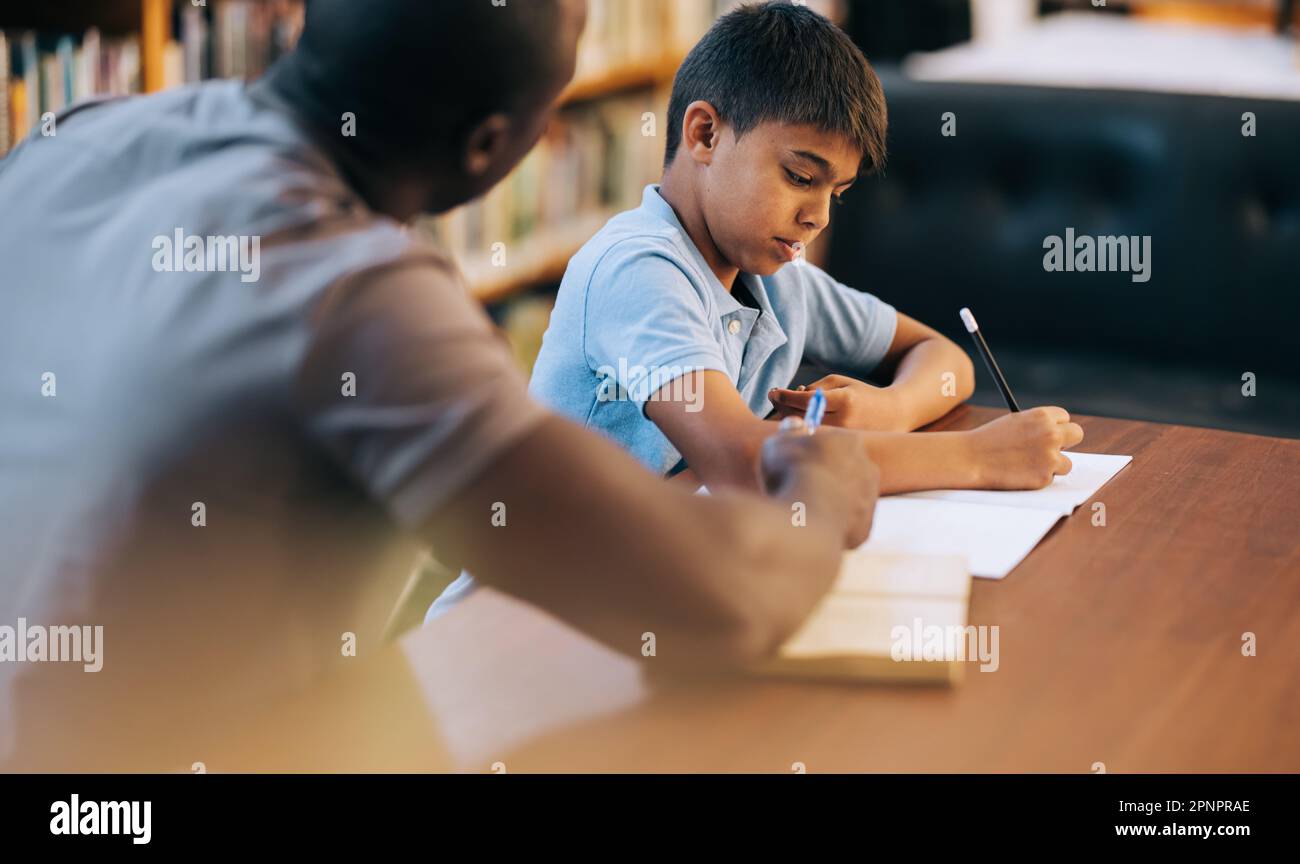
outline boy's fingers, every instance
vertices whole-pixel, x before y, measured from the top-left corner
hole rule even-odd
[[[803,400],[797,404],[805,404],[817,389],[822,389],[829,398],[836,391],[848,387],[853,383],[853,379],[837,374],[829,374],[818,380],[806,385],[799,385],[793,388],[770,388],[769,397],[774,403],[778,399],[771,394],[780,394],[783,401],[794,404],[795,400]]]
[[[814,390],[804,391],[796,391],[776,389],[769,392],[769,397],[773,403],[783,409],[799,411],[805,411],[813,395]],[[847,396],[847,391],[839,390],[822,390],[826,400],[826,413],[836,413],[842,410]]]
[[[769,391],[769,399],[775,403],[791,408],[806,409],[807,405],[813,394],[812,391],[797,391],[779,388],[775,388]]]
[[[1084,433],[1080,425],[1076,423],[1071,422],[1065,424],[1062,449],[1067,449],[1080,443],[1084,437]]]
[[[1045,414],[1052,420],[1058,423],[1067,423],[1070,419],[1068,412],[1063,408],[1056,406],[1041,406],[1035,410]]]
[[[1067,475],[1072,469],[1072,463],[1070,459],[1064,455],[1058,455],[1054,473],[1057,475]]]

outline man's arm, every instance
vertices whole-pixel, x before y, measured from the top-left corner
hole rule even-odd
[[[428,520],[425,531],[441,559],[467,567],[480,581],[530,601],[625,653],[639,653],[644,633],[655,633],[656,657],[667,664],[724,665],[747,662],[770,652],[797,627],[835,579],[845,545],[864,540],[875,498],[874,470],[854,449],[816,438],[774,440],[763,454],[772,493],[786,504],[740,493],[699,496],[657,479],[612,443],[558,418],[548,418]],[[806,526],[795,527],[790,505],[797,500],[807,505]],[[756,461],[747,469],[759,484]]]
[[[1037,408],[1005,416],[974,430],[959,432],[911,433],[824,429],[853,436],[880,468],[880,494],[939,488],[984,488],[1007,489],[1041,488],[1051,482],[1052,476],[1070,471],[1070,461],[1060,452],[1082,440],[1082,431],[1061,408]],[[746,470],[775,424],[756,418],[726,375],[712,370],[692,373],[698,377],[691,387],[664,386],[646,405],[646,413],[677,448],[700,481],[712,489],[730,486],[754,488],[752,473]],[[671,399],[673,392],[690,392],[698,397],[692,402]]]
[[[511,357],[497,340],[484,311],[470,300],[449,264],[430,256],[361,272],[334,286],[318,305],[294,394],[305,433],[400,523],[429,539],[442,562],[465,566],[483,582],[521,596],[623,651],[640,652],[642,633],[655,632],[658,660],[696,665],[745,661],[771,650],[795,628],[835,578],[843,549],[865,539],[876,494],[876,471],[859,447],[836,436],[775,436],[760,448],[769,491],[787,504],[741,494],[704,498],[657,478],[610,441],[549,414],[533,402]],[[797,501],[806,506],[806,526],[793,526],[790,506]]]

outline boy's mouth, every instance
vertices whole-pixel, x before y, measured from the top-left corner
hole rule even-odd
[[[804,244],[800,241],[793,241],[778,237],[774,237],[776,241],[783,253],[785,260],[789,261],[793,261],[802,256],[804,249]]]

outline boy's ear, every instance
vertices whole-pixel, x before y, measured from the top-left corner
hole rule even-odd
[[[485,118],[468,135],[465,146],[464,164],[466,172],[471,176],[478,177],[487,173],[509,146],[510,119],[504,113],[495,113]]]
[[[683,116],[682,145],[694,161],[703,164],[710,164],[718,143],[722,124],[721,119],[716,109],[708,101],[698,100],[688,105]]]

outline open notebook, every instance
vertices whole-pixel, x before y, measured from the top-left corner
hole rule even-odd
[[[945,684],[960,680],[964,663],[954,655],[944,659],[919,659],[933,654],[918,648],[923,638],[933,637],[938,627],[951,634],[966,627],[971,579],[960,557],[879,554],[860,551],[846,553],[838,581],[804,624],[780,649],[777,656],[752,668],[754,673],[767,676]]]
[[[870,538],[860,549],[877,553],[898,554],[954,555],[962,557],[974,577],[1002,578],[1018,565],[1061,517],[1070,515],[1131,461],[1131,456],[1068,452],[1074,467],[1068,475],[1055,477],[1052,484],[1040,490],[1024,491],[942,490],[909,493],[881,498],[876,507]]]

